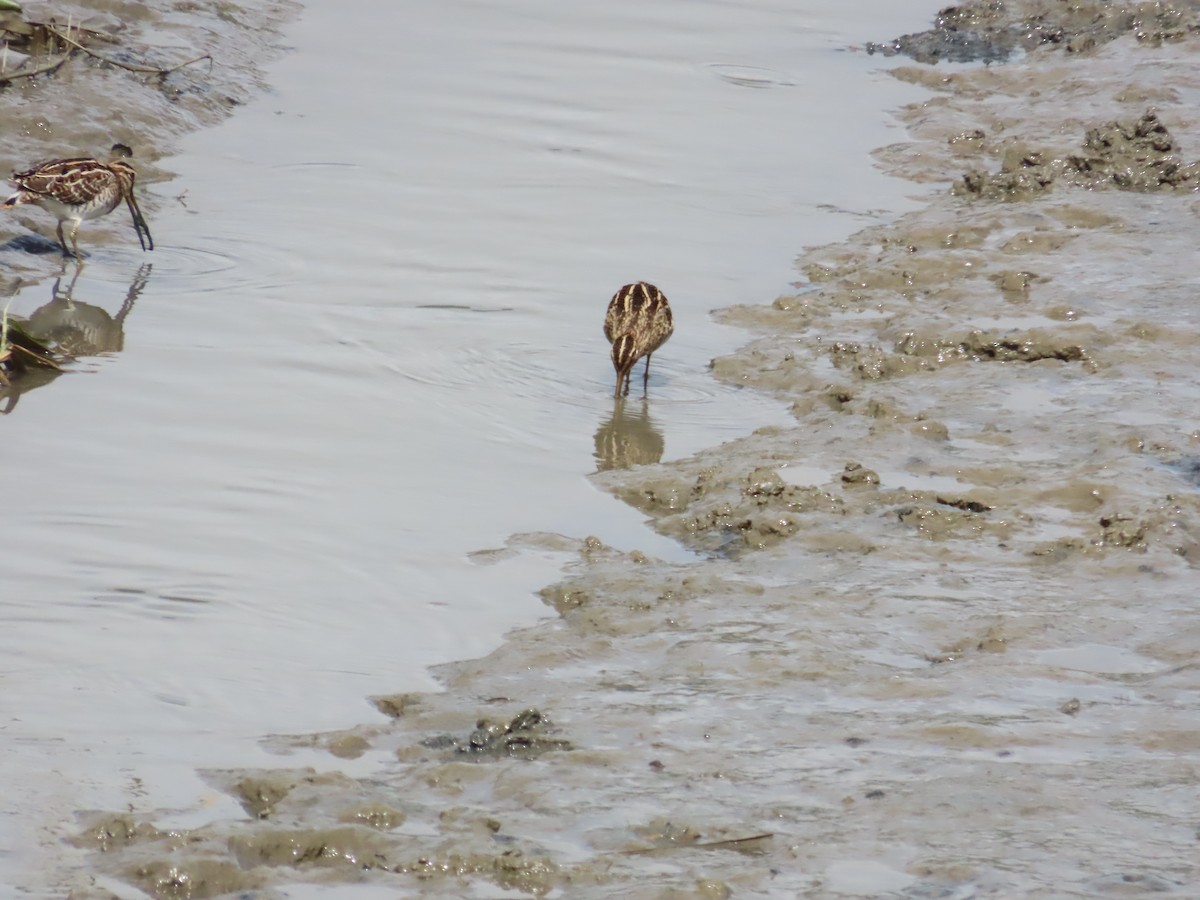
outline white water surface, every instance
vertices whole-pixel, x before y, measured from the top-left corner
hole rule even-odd
[[[793,255],[906,208],[912,186],[878,174],[867,152],[904,136],[886,112],[918,96],[852,45],[923,28],[933,10],[926,2],[683,2],[374,4],[311,4],[286,35],[294,50],[268,70],[271,92],[220,127],[190,136],[180,157],[163,162],[178,177],[142,188],[158,249],[143,255],[114,215],[121,239],[94,244],[73,296],[115,314],[144,263],[153,264],[125,324],[123,351],[79,361],[75,372],[25,396],[6,420],[6,505],[0,535],[7,559],[0,618],[0,880],[35,891],[79,809],[208,808],[228,814],[232,805],[200,782],[195,768],[280,763],[256,745],[261,734],[342,728],[376,717],[367,695],[435,687],[428,665],[488,653],[508,630],[548,615],[534,591],[553,580],[564,557],[528,551],[483,567],[468,556],[526,530],[558,532],[679,560],[687,553],[646,528],[637,512],[591,486],[595,434],[613,414],[611,366],[600,327],[608,297],[627,280],[654,280],[675,307],[676,335],[654,358],[648,402],[631,397],[674,458],[789,417],[777,403],[712,381],[708,360],[734,350],[747,336],[711,322],[709,310],[739,302],[768,303],[794,279]],[[51,298],[48,283],[24,289],[11,308],[26,315]]]

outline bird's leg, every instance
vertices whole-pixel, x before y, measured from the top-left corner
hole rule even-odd
[[[76,220],[71,230],[70,235],[72,245],[74,249],[75,257],[77,261],[83,261],[77,243],[77,231],[81,223],[81,220]]]
[[[652,354],[647,354],[644,372],[644,394],[648,393],[648,374],[650,361]]]
[[[66,299],[69,308],[73,308],[73,290],[85,264],[83,260],[77,254],[74,272],[71,280],[66,292]]]
[[[56,232],[57,237],[62,248],[64,257],[70,256],[69,249],[63,234],[62,221],[60,220],[57,225]]]

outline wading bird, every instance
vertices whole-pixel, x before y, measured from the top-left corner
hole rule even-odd
[[[617,376],[614,398],[628,394],[631,371],[638,360],[645,355],[644,391],[648,389],[648,373],[651,355],[673,334],[673,317],[667,298],[657,287],[646,282],[636,282],[622,287],[610,301],[605,318],[604,333],[612,345],[611,354]]]
[[[76,239],[76,233],[82,221],[110,214],[123,200],[128,207],[143,250],[154,249],[149,229],[133,194],[136,172],[126,159],[133,154],[130,148],[122,144],[115,144],[112,149],[115,158],[108,164],[93,158],[77,158],[54,160],[25,171],[14,173],[10,181],[18,189],[0,208],[8,209],[27,203],[35,204],[51,213],[58,221],[56,234],[66,256],[73,249],[76,258],[81,259]],[[71,222],[69,249],[63,234],[63,222]]]

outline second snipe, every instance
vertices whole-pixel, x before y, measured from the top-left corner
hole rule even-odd
[[[143,250],[154,250],[154,244],[133,192],[137,174],[127,159],[132,153],[124,144],[114,144],[113,149],[114,158],[108,163],[92,158],[75,158],[54,160],[14,174],[10,180],[18,190],[2,204],[5,209],[25,204],[34,204],[50,212],[58,221],[56,233],[65,255],[73,250],[76,258],[81,259],[76,237],[81,222],[109,214],[124,200],[130,213]],[[64,237],[63,225],[66,221],[71,223],[69,248]]]

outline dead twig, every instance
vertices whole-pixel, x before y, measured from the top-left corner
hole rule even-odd
[[[178,70],[206,59],[209,61],[209,67],[210,73],[213,63],[213,58],[208,53],[202,55],[178,64],[177,65],[160,71],[159,77],[164,78],[168,75],[173,73]]]
[[[68,45],[96,59],[122,69],[137,73],[148,74],[163,78],[182,68],[207,59],[211,66],[213,61],[210,54],[205,54],[185,61],[177,65],[167,68],[144,66],[122,62],[91,50],[82,44],[74,40],[50,24],[45,24],[47,31]]]
[[[21,78],[26,78],[54,72],[72,55],[73,51],[69,51],[62,55],[30,68],[22,68],[8,72],[0,73],[0,84],[6,84]]]
[[[15,345],[11,348],[13,352],[12,358],[21,362],[52,369],[59,371],[64,371],[61,363],[48,355],[40,348],[31,348],[19,345]]]
[[[655,847],[643,848],[621,851],[623,855],[647,855],[673,851],[693,849],[729,849],[743,852],[749,849],[756,842],[761,842],[774,837],[774,833],[761,833],[745,837],[700,843],[684,843]]]

